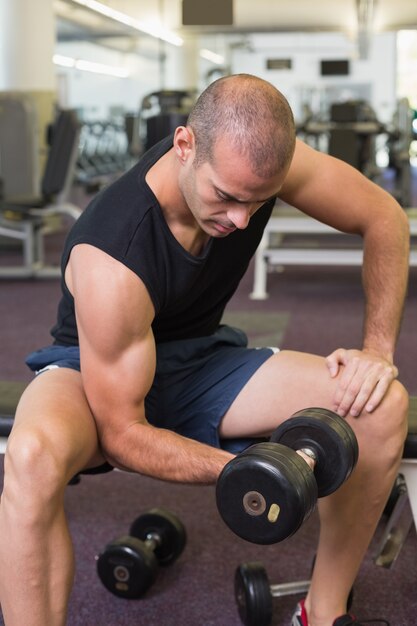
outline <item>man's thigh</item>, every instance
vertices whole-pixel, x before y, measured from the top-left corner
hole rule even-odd
[[[226,438],[240,436],[268,436],[283,421],[299,410],[309,407],[317,406],[333,410],[333,398],[337,381],[331,378],[323,357],[297,352],[284,350],[273,355],[260,367],[245,385],[223,418],[220,428],[220,435]]]
[[[84,393],[80,371],[63,367],[49,370],[38,375],[29,385],[24,392],[17,407],[14,426],[9,438],[11,443],[15,437],[21,442],[25,442],[25,436],[29,437],[33,435],[41,438],[54,454],[58,453],[58,457],[62,462],[62,469],[71,477],[82,470],[99,466],[105,461],[100,451],[95,423]]]
[[[154,382],[145,402],[147,419],[155,426],[172,430],[181,435],[215,447],[223,447],[232,452],[239,451],[254,442],[253,438],[245,439],[240,437],[224,441],[219,438],[219,425],[225,414],[246,383],[266,360],[270,359],[274,350],[270,348],[247,348],[247,339],[243,332],[234,328],[223,326],[211,336],[170,342],[157,345],[157,366]]]

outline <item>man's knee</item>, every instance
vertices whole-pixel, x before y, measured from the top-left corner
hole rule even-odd
[[[4,494],[10,497],[24,499],[28,502],[36,498],[46,501],[61,493],[67,481],[64,464],[59,455],[59,446],[40,428],[16,427],[12,431],[8,441],[4,464]]]
[[[381,405],[381,410],[383,413],[394,432],[401,432],[406,436],[408,421],[409,397],[408,393],[403,385],[399,381],[395,380],[392,383]]]
[[[398,381],[393,381],[387,393],[379,407],[370,415],[372,418],[372,427],[367,429],[367,438],[374,449],[379,449],[383,458],[394,460],[398,460],[402,454],[404,442],[407,437],[409,397],[407,392],[403,385]],[[360,423],[364,416],[358,419]]]

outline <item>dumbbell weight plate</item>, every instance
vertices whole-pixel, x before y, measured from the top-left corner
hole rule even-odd
[[[180,520],[171,512],[161,508],[154,508],[139,516],[132,524],[130,530],[130,534],[144,542],[149,536],[156,535],[160,537],[161,541],[156,547],[154,552],[159,564],[165,566],[170,564],[176,560],[184,550],[186,543],[186,531],[184,526]]]
[[[294,414],[290,419],[282,423],[271,436],[271,441],[278,442],[293,449],[310,448],[317,454],[317,460],[314,472],[318,488],[318,496],[323,497],[333,493],[348,478],[355,466],[358,458],[358,448],[356,438],[351,428],[345,420],[332,411],[318,408],[309,408]]]
[[[318,407],[312,407],[313,415],[319,415],[324,418],[328,427],[331,427],[330,434],[336,433],[340,438],[339,442],[340,446],[339,467],[339,472],[335,475],[335,480],[334,484],[338,486],[332,490],[328,490],[326,494],[323,489],[324,495],[328,495],[337,489],[341,484],[347,480],[357,463],[359,455],[359,450],[357,438],[352,428],[346,420],[333,411]],[[319,488],[319,497],[325,497],[321,495]],[[306,412],[300,411],[301,415]]]
[[[304,460],[295,452],[278,444],[274,444],[273,450],[263,448],[264,444],[255,444],[229,462],[223,469],[217,482],[216,491],[216,499],[219,512],[227,526],[236,534],[247,541],[260,544],[271,544],[281,541],[296,532],[313,508],[305,503],[315,502],[317,497],[317,488],[313,473],[309,471]]]
[[[246,449],[243,454],[256,454],[260,452],[273,460],[278,459],[287,463],[289,473],[288,477],[294,489],[298,490],[300,501],[303,497],[301,508],[305,512],[303,522],[307,519],[316,506],[317,500],[317,486],[313,471],[305,462],[299,463],[302,458],[299,454],[298,459],[291,453],[287,455],[287,448],[268,441],[257,444]],[[299,485],[303,485],[301,489],[297,489]]]
[[[140,598],[154,582],[157,574],[158,564],[154,553],[140,540],[130,536],[124,536],[107,545],[104,551],[97,558],[97,573],[104,586],[113,594],[120,597],[130,599]]]
[[[314,407],[308,409],[309,414],[316,415],[321,415],[326,419],[332,420],[336,425],[339,432],[343,438],[346,445],[346,449],[351,451],[354,467],[357,463],[359,452],[358,443],[355,434],[347,421],[332,411],[322,408]]]
[[[292,450],[282,445],[268,441],[257,444],[246,449],[243,454],[252,454],[258,451],[276,461],[280,462],[281,471],[286,471],[287,478],[292,488],[297,491],[300,501],[303,513],[303,519],[301,523],[307,519],[315,508],[317,501],[317,486],[313,471],[299,454],[293,454]]]
[[[273,608],[269,580],[265,569],[260,562],[241,564],[236,570],[235,575],[235,597],[239,613],[241,620],[245,626],[269,626],[272,620]]]

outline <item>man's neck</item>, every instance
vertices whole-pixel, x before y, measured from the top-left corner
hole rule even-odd
[[[185,201],[178,184],[178,165],[172,148],[152,166],[146,175],[146,181],[158,200],[167,224],[173,235],[185,250],[195,256],[199,256],[203,251],[210,238],[199,226]]]

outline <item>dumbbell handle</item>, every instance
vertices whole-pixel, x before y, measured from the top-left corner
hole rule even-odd
[[[309,589],[311,584],[311,580],[305,580],[303,581],[298,581],[286,583],[273,584],[269,586],[272,597],[277,598],[291,595],[302,594],[307,593]],[[352,604],[354,591],[352,586],[349,594],[347,602],[347,607],[349,611]]]
[[[283,583],[270,585],[270,592],[272,596],[276,598],[286,596],[306,593],[309,589],[310,585],[310,580],[305,580],[303,581],[299,581],[287,583]]]
[[[317,456],[315,452],[312,448],[302,448],[296,451],[303,459],[309,466],[313,471],[317,460]]]
[[[149,533],[146,537],[145,541],[144,542],[147,547],[152,551],[153,551],[161,545],[162,540],[159,534],[155,533]]]

